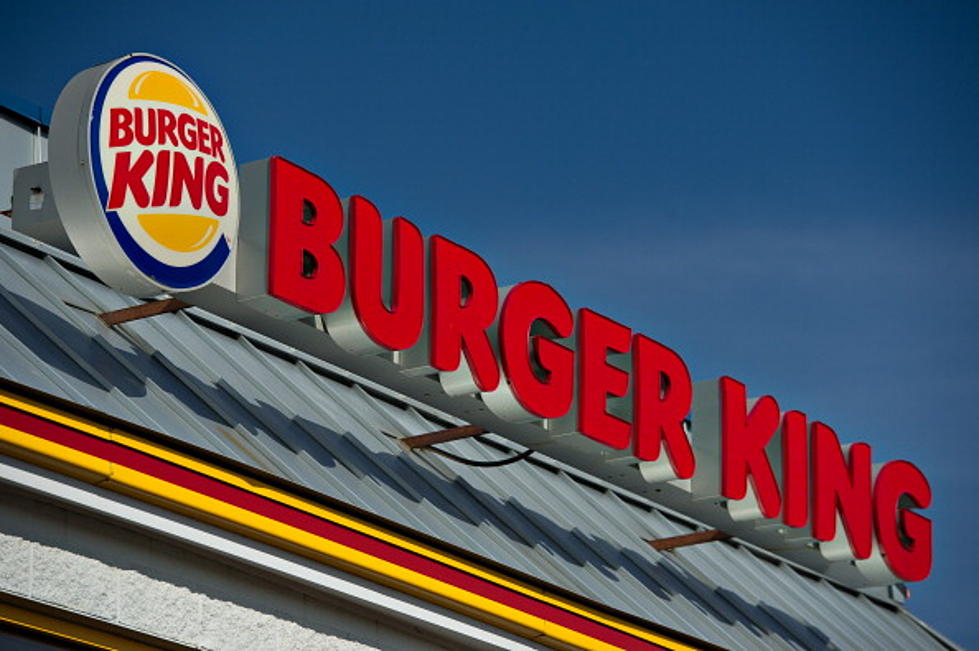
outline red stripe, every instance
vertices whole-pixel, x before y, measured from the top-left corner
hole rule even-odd
[[[94,437],[38,417],[0,405],[0,423],[107,461],[121,465],[269,518],[417,572],[607,643],[627,649],[664,649],[662,647],[552,605],[495,584],[457,569],[342,526],[120,445]]]

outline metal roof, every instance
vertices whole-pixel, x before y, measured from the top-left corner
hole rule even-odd
[[[158,431],[301,484],[622,611],[730,648],[956,648],[900,606],[841,586],[738,541],[716,542],[660,553],[643,541],[691,532],[691,524],[650,503],[541,456],[503,467],[476,469],[426,452],[405,452],[395,438],[437,430],[458,421],[196,308],[128,323],[109,329],[96,314],[136,303],[96,280],[78,259],[9,230],[7,219],[0,220],[0,376]],[[470,459],[496,459],[510,454],[514,445],[489,435],[489,441],[463,440],[444,445],[445,449]]]

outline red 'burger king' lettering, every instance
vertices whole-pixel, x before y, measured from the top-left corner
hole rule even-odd
[[[155,176],[151,205],[156,206],[163,206],[165,203],[170,191],[170,182],[171,152],[168,150],[161,150],[157,157]]]
[[[501,309],[499,335],[499,345],[503,370],[515,397],[522,407],[538,418],[556,418],[564,415],[570,407],[573,396],[574,368],[574,354],[572,350],[553,341],[550,337],[562,338],[571,336],[574,327],[573,314],[564,299],[551,286],[535,281],[519,283],[507,293]],[[534,324],[540,324],[550,331],[548,336],[533,333]]]
[[[629,387],[629,373],[608,363],[608,353],[627,353],[631,344],[631,329],[589,309],[581,309],[578,313],[578,429],[582,434],[616,449],[623,449],[629,446],[631,438],[631,427],[629,422],[608,412],[607,405],[609,397],[625,397]]]
[[[781,508],[781,499],[776,478],[765,449],[775,433],[779,423],[779,410],[775,399],[770,396],[762,396],[748,413],[746,387],[736,380],[726,377],[721,379],[722,422],[722,494],[731,499],[742,499],[746,496],[749,476],[764,518],[777,518]]]
[[[657,460],[664,446],[677,479],[686,479],[694,474],[696,464],[693,452],[683,427],[683,422],[689,413],[692,400],[692,387],[689,373],[683,361],[674,351],[643,335],[637,333],[633,339],[633,453],[640,460]]]
[[[114,210],[122,206],[126,200],[127,193],[131,194],[135,203],[142,209],[149,204],[149,194],[144,183],[144,177],[154,164],[154,155],[150,150],[144,150],[134,162],[130,151],[119,152],[116,156],[113,176],[107,209]]]
[[[133,115],[130,110],[122,108],[112,108],[110,112],[109,125],[109,147],[120,147],[129,145],[133,140],[133,132],[132,127]]]
[[[204,187],[207,204],[213,213],[217,216],[223,216],[227,214],[229,202],[229,191],[228,187],[229,177],[226,167],[217,161],[210,161],[207,166],[205,174]]]
[[[430,250],[432,271],[431,282],[431,329],[430,358],[432,367],[444,371],[454,371],[459,367],[463,353],[479,391],[493,391],[500,381],[499,367],[486,331],[495,319],[498,305],[497,285],[493,274],[488,265],[475,253],[443,237],[432,236]]]
[[[871,447],[865,443],[855,443],[850,446],[846,460],[834,430],[821,423],[817,422],[812,425],[813,476],[818,479],[813,484],[813,536],[819,541],[830,541],[836,536],[837,514],[841,517],[848,540],[856,558],[864,559],[870,556],[872,545],[871,491]]]
[[[416,344],[422,329],[424,318],[425,281],[424,242],[421,233],[415,225],[403,218],[396,218],[392,225],[392,244],[393,254],[390,307],[384,296],[384,259],[383,224],[379,211],[372,203],[360,196],[353,196],[349,201],[350,239],[350,283],[351,299],[362,328],[375,343],[389,350],[404,350]]]
[[[175,114],[166,108],[124,108],[116,107],[109,110],[109,147],[114,148],[131,146],[134,142],[144,146],[157,145],[171,147],[182,147],[184,150],[198,152],[225,162],[224,140],[219,128],[206,120],[187,113]]]
[[[386,224],[374,204],[359,196],[349,200],[349,269],[332,245],[343,235],[344,219],[341,203],[326,181],[275,157],[269,161],[269,295],[312,313],[327,314],[341,306],[348,277],[355,324],[376,344],[390,351],[415,348],[428,317],[427,366],[413,358],[404,368],[411,373],[454,372],[464,365],[471,378],[441,378],[447,394],[479,392],[493,411],[519,423],[531,418],[552,419],[547,427],[558,436],[568,432],[566,416],[576,405],[575,431],[614,449],[630,449],[638,461],[656,461],[665,451],[676,479],[690,479],[700,468],[683,425],[692,404],[692,383],[682,358],[666,346],[587,308],[573,313],[559,293],[544,283],[529,280],[509,288],[501,304],[492,269],[475,253],[440,236],[431,236],[427,252],[421,232],[401,217]],[[929,507],[932,495],[923,474],[906,461],[886,464],[875,479],[871,475],[871,449],[866,443],[853,443],[845,456],[834,431],[797,410],[781,414],[773,396],[761,396],[749,410],[746,386],[727,376],[718,381],[719,400],[715,433],[720,454],[716,484],[704,484],[709,498],[746,499],[750,482],[759,509],[739,509],[737,519],[778,518],[805,539],[809,525],[827,561],[869,558],[875,531],[881,552],[893,575],[907,581],[924,579],[931,567],[931,522],[910,509]],[[119,168],[120,187],[145,202],[139,179],[153,159],[126,160]],[[781,443],[781,473],[776,474],[768,452],[774,443]],[[115,128],[122,142],[131,128],[127,117],[119,116]],[[629,397],[632,405],[631,423],[618,407]],[[631,352],[631,367],[609,358]],[[838,545],[837,518],[845,533],[845,545]],[[504,380],[512,397],[493,390]],[[178,164],[158,159],[159,170]],[[205,173],[205,189],[211,186],[209,166]]]
[[[932,564],[932,526],[930,520],[914,512],[911,508],[926,508],[930,506],[932,496],[930,486],[921,471],[909,462],[899,460],[886,463],[877,475],[874,490],[874,517],[876,534],[884,558],[892,572],[905,581],[921,581],[929,575]]]
[[[270,159],[269,197],[270,203],[268,288],[269,294],[289,304],[314,314],[328,313],[336,309],[342,301],[345,290],[345,273],[342,259],[333,247],[342,232],[344,220],[341,202],[329,184],[310,172],[278,157]]]
[[[202,204],[204,175],[203,170],[203,159],[195,156],[192,169],[186,158],[181,152],[175,152],[173,163],[172,188],[169,202],[169,206],[179,206],[183,200],[183,193],[185,189],[193,207],[198,210]]]
[[[783,503],[783,521],[787,526],[802,527],[807,524],[809,516],[809,458],[807,440],[807,419],[804,413],[797,411],[788,411],[782,417],[782,481]]]
[[[182,151],[161,150],[155,153],[150,150],[143,150],[134,161],[132,151],[121,151],[116,153],[107,209],[116,210],[124,206],[129,196],[139,208],[168,206],[173,207],[181,205],[186,195],[194,209],[200,209],[205,200],[210,211],[217,217],[227,215],[229,198],[227,184],[230,176],[223,164],[215,160],[209,161],[205,167],[205,158],[196,155],[191,161]]]

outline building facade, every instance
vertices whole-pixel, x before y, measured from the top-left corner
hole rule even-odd
[[[13,230],[9,216],[0,217],[0,632],[0,648],[390,649],[687,648],[915,649],[956,647],[905,609],[900,586],[856,590],[736,538],[659,551],[649,543],[704,530],[695,520],[490,433],[429,447],[406,448],[403,438],[468,425],[458,418],[196,306],[110,325],[104,315],[144,304],[103,284],[76,255]],[[29,106],[7,100],[0,111],[0,197],[12,195],[14,170],[46,160],[46,116]],[[37,211],[52,197],[37,196]]]

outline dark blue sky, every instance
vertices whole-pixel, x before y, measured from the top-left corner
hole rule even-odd
[[[50,108],[63,84],[77,71],[130,51],[149,51],[170,59],[190,72],[220,112],[240,163],[278,153],[323,175],[343,195],[363,193],[387,215],[409,216],[427,233],[438,232],[476,249],[491,263],[503,284],[534,278],[553,283],[573,305],[593,307],[677,349],[697,380],[729,374],[836,429],[843,441],[865,440],[874,446],[875,459],[907,458],[926,470],[935,492],[936,562],[931,579],[912,586],[911,610],[962,644],[979,645],[972,595],[979,573],[975,545],[978,444],[970,429],[979,393],[979,5],[966,3],[785,3],[527,2],[509,3],[45,3],[8,3],[0,11],[6,63],[0,70],[0,88]]]

